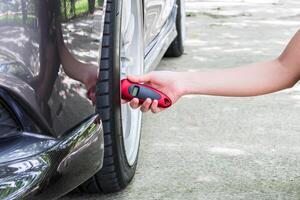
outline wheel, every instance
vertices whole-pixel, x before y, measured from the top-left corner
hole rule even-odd
[[[105,149],[103,165],[102,169],[80,187],[85,191],[90,192],[103,192],[105,193],[116,192],[126,187],[130,182],[135,174],[138,157],[140,139],[141,119],[142,115],[140,111],[131,109],[127,104],[121,106],[120,80],[130,74],[139,75],[143,73],[144,54],[143,39],[143,24],[142,1],[138,0],[123,1],[113,0],[108,0],[105,18],[105,25],[103,39],[101,64],[100,65],[100,81],[97,85],[97,104],[96,108],[103,122]]]
[[[185,35],[185,5],[184,0],[177,0],[178,12],[177,10],[176,24],[177,36],[171,44],[168,49],[165,55],[167,57],[180,57],[184,52],[184,44],[183,46]]]

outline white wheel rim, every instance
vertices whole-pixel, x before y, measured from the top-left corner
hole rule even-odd
[[[141,75],[143,72],[143,65],[144,61],[143,56],[144,56],[143,41],[142,17],[140,0],[132,0],[128,1],[124,1],[122,5],[121,36],[121,75],[120,80],[124,79],[128,74],[137,75]],[[136,161],[138,153],[140,137],[141,127],[141,121],[142,113],[138,110],[134,110],[127,104],[122,104],[121,107],[122,121],[123,137],[125,152],[129,166],[133,166]]]

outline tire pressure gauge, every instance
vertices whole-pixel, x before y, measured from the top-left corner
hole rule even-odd
[[[165,108],[169,107],[173,104],[172,103],[171,99],[166,95],[160,91],[149,86],[144,84],[135,83],[130,81],[127,79],[123,79],[121,82],[122,99],[130,101],[134,98],[138,98],[141,103],[142,103],[148,98],[152,99],[153,100],[158,100],[158,107]]]

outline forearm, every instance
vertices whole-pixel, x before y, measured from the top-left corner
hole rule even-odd
[[[73,57],[65,46],[66,45],[61,45],[59,49],[60,59],[61,57],[62,66],[66,74],[71,78],[79,81],[86,85],[88,89],[92,87],[96,83],[94,83],[97,78],[98,70],[96,66],[90,64],[86,64],[81,62],[77,60]]]
[[[207,95],[230,96],[255,96],[274,92],[291,87],[299,80],[300,72],[300,31],[298,31],[291,40],[281,55],[276,60],[259,63],[237,68],[227,69],[216,71],[192,73],[184,73],[181,77],[182,94],[202,94]]]
[[[182,88],[183,94],[201,94],[206,95],[229,96],[252,96],[261,95],[278,91],[293,86],[297,82],[298,78],[294,72],[283,65],[279,59],[276,60],[254,64],[242,67],[206,72],[187,72],[182,75]]]
[[[153,87],[165,93],[171,98],[174,104],[178,99],[184,95],[193,94],[224,96],[235,96],[240,97],[261,95],[274,92],[291,87],[299,80],[300,74],[300,31],[298,31],[289,43],[281,55],[275,60],[253,64],[236,68],[225,69],[221,70],[204,72],[167,72],[169,71],[152,72],[148,74],[136,77],[131,76],[127,77],[134,82],[150,84]],[[148,111],[151,105],[152,112],[156,113],[162,110],[158,108],[158,103],[154,101],[145,101],[141,107],[142,112]],[[134,109],[139,107],[139,99],[133,99],[130,104]]]

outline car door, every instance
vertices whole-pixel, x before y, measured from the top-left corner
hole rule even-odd
[[[176,0],[144,0],[144,22],[145,40],[144,38],[145,43],[145,47],[149,47],[151,43],[160,32],[162,28],[166,22],[171,13],[172,9],[175,4]]]
[[[103,22],[102,18],[103,14],[103,1],[87,0],[44,0],[40,1],[22,0],[7,0],[5,1],[0,1],[0,65],[7,65],[9,69],[0,71],[0,87],[10,91],[16,98],[42,127],[54,135],[58,137],[83,121],[95,113],[92,103],[86,96],[87,90],[82,80],[78,80],[74,74],[76,70],[81,69],[82,75],[91,66],[97,68],[100,54],[99,49],[101,45],[101,31]],[[24,77],[20,71],[23,66],[23,72],[31,72]],[[24,63],[16,68],[14,63]],[[14,83],[14,88],[8,83]],[[13,73],[8,73],[13,70]]]

